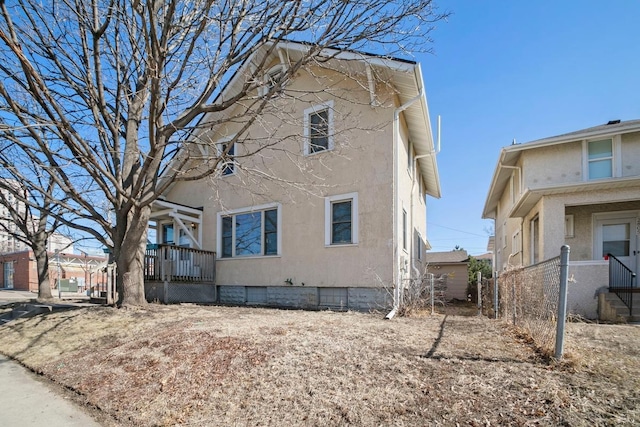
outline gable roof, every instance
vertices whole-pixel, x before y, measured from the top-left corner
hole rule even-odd
[[[502,148],[494,173],[483,211],[482,218],[492,218],[500,198],[503,193],[511,175],[512,168],[517,165],[519,158],[523,151],[589,139],[602,138],[640,131],[640,120],[621,121],[615,120],[602,125],[592,127],[551,137],[536,140],[521,144],[515,144]]]
[[[370,72],[384,81],[391,82],[396,91],[400,106],[415,99],[420,102],[413,102],[403,113],[416,156],[420,156],[417,161],[425,181],[425,192],[436,198],[442,197],[436,158],[436,154],[420,64],[414,61],[353,51],[325,48],[316,57],[323,60],[323,66],[336,69],[348,67],[349,71],[367,76]],[[294,62],[304,57],[314,46],[305,42],[278,41],[274,50],[273,43],[266,43],[254,52],[239,68],[213,102],[223,102],[239,91],[243,84],[246,72],[255,64],[270,63],[269,55],[275,59],[286,58],[289,62]],[[206,121],[206,114],[200,121]]]
[[[469,259],[468,253],[464,250],[452,250],[454,251],[440,252],[426,252],[425,262],[432,264],[457,263],[466,263]]]

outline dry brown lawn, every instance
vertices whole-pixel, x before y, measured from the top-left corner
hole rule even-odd
[[[171,306],[150,305],[146,310],[122,310],[100,307],[82,308],[21,320],[0,328],[0,351],[71,391],[107,425],[273,426],[290,425],[423,426],[558,425],[577,426],[640,425],[640,326],[574,323],[568,325],[565,363],[551,363],[540,358],[527,342],[499,321],[447,313],[384,321],[381,314],[317,312],[231,307]]]

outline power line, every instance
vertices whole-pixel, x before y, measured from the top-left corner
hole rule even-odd
[[[444,226],[430,222],[427,222],[428,225],[430,225],[447,229],[458,232],[476,236],[488,238],[490,236],[486,235],[482,235],[475,233],[470,232],[449,227],[445,226]]]

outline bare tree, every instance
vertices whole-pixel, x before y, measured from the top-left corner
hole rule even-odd
[[[0,229],[11,240],[22,244],[32,250],[34,254],[38,279],[38,300],[48,300],[52,298],[49,276],[49,266],[47,246],[47,240],[60,224],[56,222],[50,223],[48,213],[53,206],[53,202],[48,196],[38,197],[22,182],[16,179],[5,176],[8,169],[3,167],[2,176],[0,180],[0,204],[3,214],[0,223]],[[53,195],[53,181],[50,177],[46,185],[47,190]],[[13,251],[16,247],[4,248]]]
[[[3,20],[0,24],[0,138],[7,137],[40,154],[33,158],[66,194],[66,200],[58,200],[78,215],[98,225],[86,230],[112,249],[117,266],[120,305],[144,305],[143,262],[151,205],[174,181],[201,179],[219,171],[236,140],[232,139],[218,156],[213,145],[205,168],[190,169],[190,155],[197,151],[192,147],[212,142],[191,137],[199,126],[212,126],[239,119],[236,107],[240,105],[244,131],[260,118],[272,95],[283,89],[283,83],[310,62],[326,60],[325,48],[331,47],[335,53],[347,50],[374,50],[388,55],[425,46],[434,23],[446,16],[436,13],[431,0],[318,0],[307,2],[292,1],[134,0],[24,0],[11,6],[0,0]],[[308,50],[265,85],[266,57],[256,57],[258,51],[275,52],[284,40],[308,42]],[[239,69],[247,76],[231,93],[221,91]],[[106,199],[115,221],[99,206]],[[42,138],[42,129],[54,137]],[[242,68],[251,57],[251,67]],[[202,120],[207,114],[214,119]]]

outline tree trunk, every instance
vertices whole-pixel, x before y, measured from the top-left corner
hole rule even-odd
[[[144,208],[134,209],[129,213],[127,220],[126,228],[119,248],[114,248],[114,252],[117,266],[117,279],[118,305],[126,307],[146,305],[144,286],[144,257],[146,249],[146,241],[150,208],[145,206]],[[125,226],[120,223],[117,227]]]
[[[34,242],[33,249],[36,262],[38,281],[38,301],[45,301],[53,299],[50,284],[48,252],[47,254],[46,242]]]

